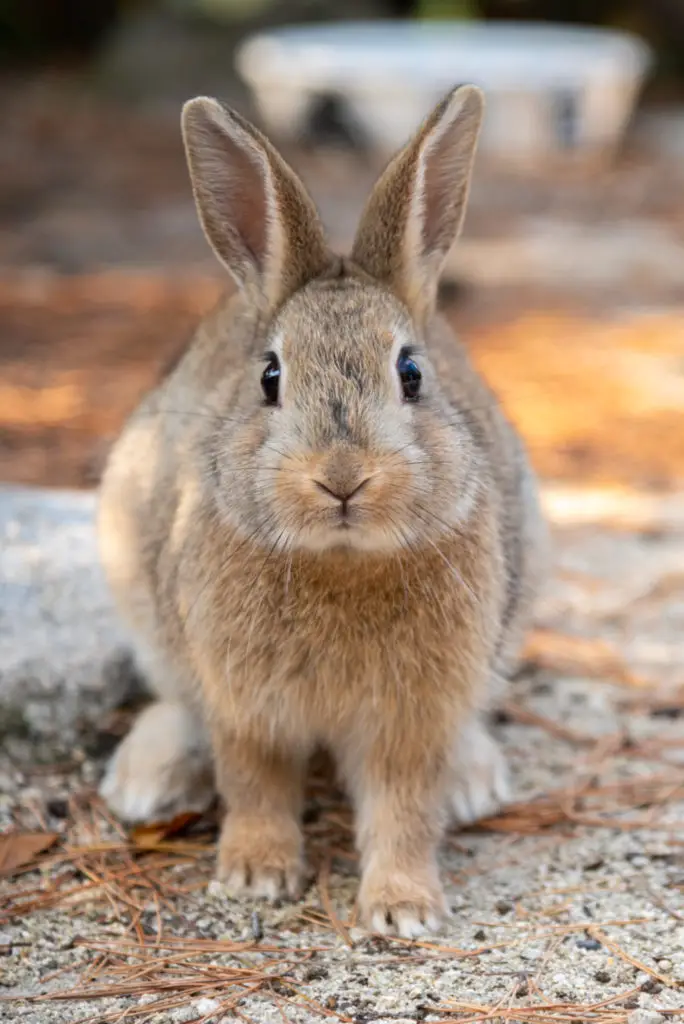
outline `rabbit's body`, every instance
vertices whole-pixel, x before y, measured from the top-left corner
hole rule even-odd
[[[233,888],[271,895],[297,892],[303,871],[299,827],[302,771],[316,745],[330,749],[355,801],[363,872],[361,903],[366,922],[410,935],[437,924],[444,908],[435,865],[435,848],[449,813],[465,820],[494,810],[506,781],[499,753],[481,723],[496,682],[511,667],[522,638],[541,567],[542,531],[532,474],[517,437],[463,351],[424,297],[389,287],[377,270],[377,241],[362,227],[352,260],[341,260],[307,242],[298,282],[269,307],[253,280],[208,316],[183,360],[131,419],[113,453],[103,481],[100,522],[104,563],[120,608],[141,641],[144,659],[160,701],[143,715],[115,758],[103,788],[115,810],[132,819],[205,804],[211,792],[210,764],[230,809],[221,842],[219,872]],[[395,398],[394,365],[399,359],[415,377],[414,349],[426,397],[414,409]],[[265,347],[278,376],[277,408],[263,408],[254,367]]]

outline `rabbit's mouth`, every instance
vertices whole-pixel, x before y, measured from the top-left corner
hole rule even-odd
[[[360,510],[352,510],[348,513],[336,512],[333,516],[329,514],[312,522],[311,520],[294,535],[290,535],[290,541],[294,547],[322,554],[329,551],[341,550],[378,555],[395,553],[402,544],[396,533],[388,529],[371,514],[365,514]]]
[[[340,508],[339,510],[331,511],[320,524],[320,528],[314,532],[317,534],[315,544],[322,549],[326,547],[337,547],[341,546],[349,548],[361,546],[365,548],[367,544],[363,521],[357,510]]]
[[[370,456],[346,444],[312,455],[287,456],[263,479],[268,482],[265,494],[270,498],[267,514],[271,519],[269,526],[275,532],[274,541],[282,534],[281,543],[293,548],[319,552],[339,548],[377,554],[394,553],[415,539],[415,529],[411,512],[412,497],[415,493],[414,468],[395,456],[384,460],[377,455]]]

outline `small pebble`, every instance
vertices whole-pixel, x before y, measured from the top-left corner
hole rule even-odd
[[[601,944],[598,940],[591,938],[582,938],[577,940],[576,944],[578,948],[593,951],[601,949]]]
[[[628,1024],[663,1024],[665,1017],[656,1011],[644,1009],[637,1009],[630,1013],[627,1018]]]
[[[263,937],[263,926],[258,910],[253,910],[251,917],[251,934],[255,941],[260,941]]]
[[[171,1019],[177,1024],[185,1024],[197,1020],[197,1010],[191,1005],[185,1005],[187,1006],[177,1008],[171,1012]]]
[[[215,1012],[220,1009],[221,1004],[218,1000],[205,997],[198,999],[194,1004],[194,1007],[200,1016],[205,1016]]]
[[[649,858],[641,854],[637,854],[629,858],[633,866],[639,868],[643,868],[648,866],[650,862]]]
[[[53,798],[48,801],[46,806],[49,814],[55,818],[62,820],[68,816],[69,810],[67,799]]]
[[[328,970],[322,967],[309,967],[304,973],[304,981],[306,982],[317,981],[327,979],[329,975]]]

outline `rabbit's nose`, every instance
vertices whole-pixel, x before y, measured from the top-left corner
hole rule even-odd
[[[347,485],[337,484],[332,486],[317,479],[313,481],[318,489],[339,501],[342,505],[342,511],[346,513],[348,501],[366,487],[370,479],[369,476],[352,485]]]

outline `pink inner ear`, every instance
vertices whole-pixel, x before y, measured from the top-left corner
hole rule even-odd
[[[202,143],[195,147],[198,175],[198,189],[202,194],[208,231],[219,253],[229,266],[244,266],[246,262],[254,264],[259,272],[263,271],[267,254],[268,238],[268,211],[263,170],[257,154],[240,145],[226,130],[209,119],[202,126]]]
[[[228,177],[225,195],[226,217],[242,241],[243,246],[260,271],[264,271],[268,242],[268,211],[263,173],[263,168],[259,165],[257,157],[249,155],[232,141],[224,136],[223,141],[227,149],[224,172]]]
[[[443,116],[426,140],[423,152],[422,237],[425,257],[444,258],[459,233],[465,211],[472,165],[482,113],[482,101],[480,92],[469,90],[465,96],[461,90],[457,90]]]
[[[459,148],[453,135],[459,130],[452,124],[428,150],[424,167],[422,240],[426,257],[435,254],[444,255],[450,247],[458,228],[462,204],[462,178],[468,174],[468,165],[460,159]]]

